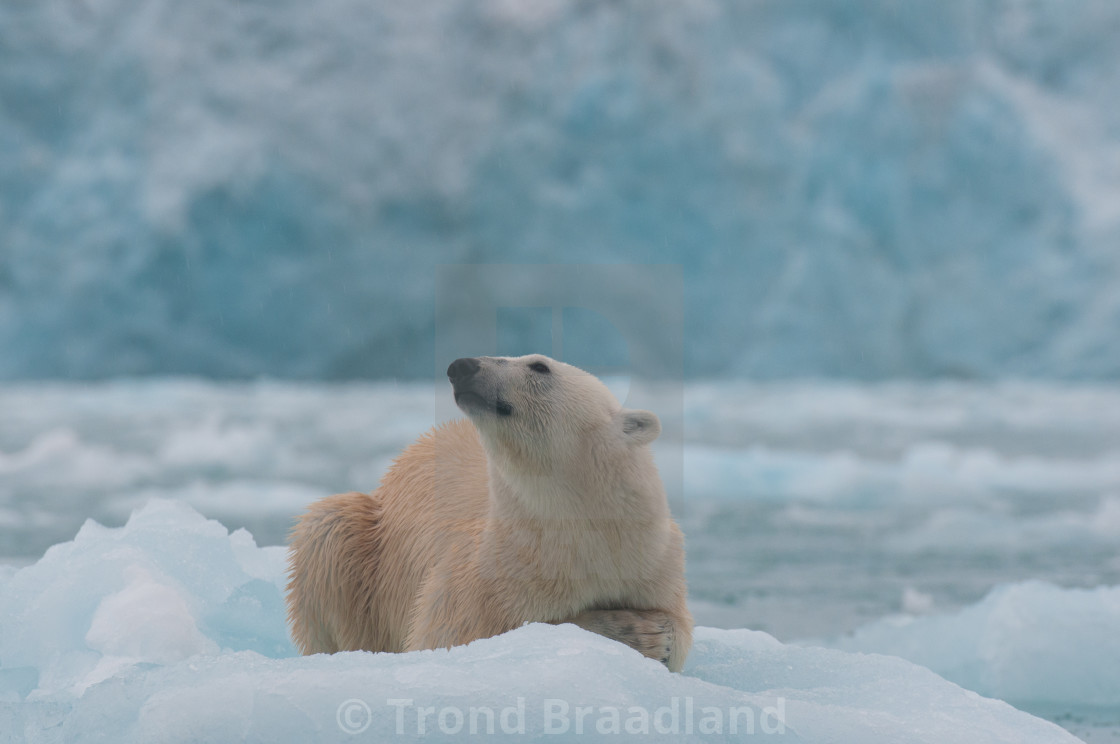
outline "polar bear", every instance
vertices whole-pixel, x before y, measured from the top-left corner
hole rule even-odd
[[[660,433],[660,421],[651,412],[622,409],[603,383],[585,370],[542,356],[458,358],[447,370],[457,406],[469,417],[438,426],[407,448],[395,461],[375,492],[335,495],[313,504],[292,530],[287,604],[293,638],[304,654],[357,650],[396,652],[454,646],[505,632],[528,622],[572,623],[626,644],[679,672],[691,645],[692,619],[686,605],[683,536],[673,519],[648,446]]]

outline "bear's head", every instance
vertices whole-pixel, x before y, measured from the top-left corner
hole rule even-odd
[[[456,404],[474,423],[490,456],[500,458],[506,466],[522,473],[555,477],[572,468],[593,469],[595,462],[606,460],[617,463],[625,453],[639,449],[656,439],[662,429],[658,418],[652,412],[622,408],[608,388],[596,377],[578,368],[541,355],[529,355],[520,357],[481,357],[456,359],[446,371],[453,387]]]

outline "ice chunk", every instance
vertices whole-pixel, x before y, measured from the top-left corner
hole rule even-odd
[[[5,667],[32,667],[39,670],[38,694],[47,694],[86,682],[105,658],[160,664],[219,649],[253,649],[272,656],[292,653],[282,610],[278,549],[251,549],[245,532],[233,538],[218,522],[206,520],[182,503],[155,501],[136,513],[122,529],[108,529],[88,521],[73,541],[53,546],[40,561],[19,571],[0,587],[0,663]]]
[[[969,742],[1076,742],[1058,727],[954,686],[928,671],[899,659],[784,646],[761,632],[698,630],[696,649],[684,673],[675,675],[624,647],[571,626],[530,625],[502,636],[455,649],[399,655],[356,653],[272,660],[248,651],[201,658],[164,667],[129,669],[71,699],[58,736],[63,740],[103,734],[142,742],[170,735],[193,740],[240,738],[250,741],[341,741],[357,732],[378,741],[394,737],[471,732],[518,735],[521,739],[575,741],[618,734],[664,734],[677,740],[739,741],[750,731],[786,741],[871,743],[901,741],[938,743],[956,740],[967,730]],[[20,709],[21,723],[52,713],[46,701],[35,700]]]
[[[283,549],[257,549],[245,531],[232,534],[181,504],[156,501],[134,514],[125,527],[110,530],[89,522],[72,542],[53,547],[42,559],[0,584],[0,697],[5,730],[21,732],[31,741],[239,740],[268,742],[351,741],[358,732],[371,740],[428,735],[508,734],[520,740],[581,741],[623,735],[663,735],[673,740],[739,741],[750,732],[784,740],[864,743],[957,741],[966,730],[969,742],[1075,742],[1064,730],[997,701],[984,698],[903,659],[784,645],[765,633],[698,628],[685,672],[677,675],[626,647],[575,627],[534,624],[456,649],[397,654],[346,653],[298,657],[287,639],[281,599]]]
[[[218,652],[218,646],[200,633],[186,599],[177,589],[157,580],[144,569],[130,567],[125,573],[132,578],[125,588],[102,599],[94,613],[85,641],[89,648],[106,656],[115,656],[161,664],[169,664],[197,654]]]
[[[902,611],[911,615],[920,615],[929,613],[933,608],[933,599],[931,595],[922,592],[912,587],[905,587],[901,601]]]
[[[1020,457],[1009,458],[985,450],[964,450],[939,442],[922,442],[909,446],[896,461],[846,451],[832,452],[778,451],[756,446],[745,449],[685,445],[683,455],[683,478],[685,491],[690,498],[732,500],[748,498],[772,501],[844,503],[849,506],[881,504],[902,500],[919,503],[974,502],[991,493],[1047,494],[1063,488],[1084,493],[1099,493],[1120,487],[1120,459],[1114,451],[1096,458]],[[1115,507],[1108,507],[1100,518],[1102,526],[1113,524]]]
[[[1111,707],[1114,717],[1120,718],[1116,705],[1120,699],[1120,587],[1099,587],[1092,589],[1061,588],[1044,582],[1032,581],[998,587],[977,604],[953,613],[916,618],[908,616],[887,618],[857,630],[853,635],[829,641],[828,645],[843,650],[891,654],[916,662],[967,688],[1029,708],[1076,710]]]

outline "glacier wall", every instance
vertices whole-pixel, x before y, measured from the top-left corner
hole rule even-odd
[[[427,375],[433,368],[435,266],[446,263],[676,263],[684,279],[685,372],[699,376],[980,377],[1010,376],[1115,379],[1120,364],[1120,110],[1114,88],[1120,69],[1120,6],[1111,0],[858,0],[617,0],[440,0],[431,2],[155,0],[43,0],[0,7],[0,379],[158,374],[332,378]],[[542,347],[535,328],[512,327],[509,353]],[[608,334],[591,335],[589,345],[616,343]]]

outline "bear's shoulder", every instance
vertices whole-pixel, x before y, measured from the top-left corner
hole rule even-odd
[[[423,488],[432,489],[448,479],[462,483],[466,481],[476,485],[480,479],[485,487],[487,459],[476,429],[469,420],[456,419],[438,425],[427,431],[397,456],[381,481],[381,487],[398,488],[413,492]]]

